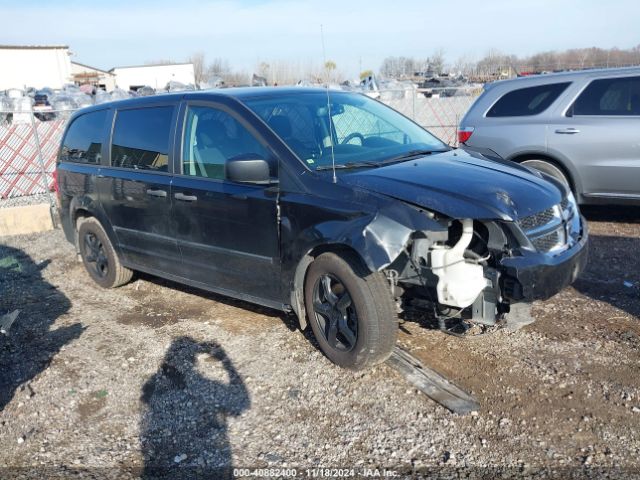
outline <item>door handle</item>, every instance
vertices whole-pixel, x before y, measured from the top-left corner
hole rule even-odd
[[[146,192],[147,195],[157,197],[167,197],[167,192],[164,190],[159,190],[147,189]]]
[[[173,195],[175,199],[183,201],[192,202],[197,201],[197,196],[191,195],[186,195],[182,193],[177,193]]]
[[[573,134],[580,133],[580,130],[576,128],[573,128],[569,127],[571,128],[556,129],[555,132],[557,134]]]

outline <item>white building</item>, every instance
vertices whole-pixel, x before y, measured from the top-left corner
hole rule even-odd
[[[78,85],[88,84],[102,89],[110,93],[115,88],[116,84],[115,75],[110,72],[72,61],[71,64],[71,69],[73,80]]]
[[[179,82],[185,84],[195,84],[194,68],[192,63],[175,63],[177,64],[148,65],[121,67],[116,67],[110,70],[116,77],[116,83],[119,88],[126,90],[136,90],[144,86],[149,86],[157,90],[164,89],[167,84],[171,81]]]
[[[33,87],[38,88],[48,87],[56,89],[72,81],[70,54],[68,46],[26,46],[0,45],[0,90],[15,88]]]

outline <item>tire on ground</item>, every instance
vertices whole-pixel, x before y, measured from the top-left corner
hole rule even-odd
[[[99,285],[104,288],[114,288],[125,284],[130,281],[133,275],[133,271],[123,266],[108,237],[101,224],[93,217],[87,217],[82,219],[78,223],[78,244],[83,263],[87,271],[93,280]],[[87,261],[87,247],[85,243],[85,236],[92,233],[102,243],[108,264],[107,273],[104,277],[100,277]]]
[[[396,343],[398,328],[398,321],[395,304],[387,281],[382,273],[378,272],[371,273],[356,255],[348,253],[325,253],[320,255],[312,262],[307,271],[304,290],[305,306],[309,322],[322,351],[330,360],[341,367],[356,370],[361,370],[384,361],[389,357]],[[321,276],[329,274],[339,280],[346,288],[350,295],[357,316],[357,335],[355,345],[350,351],[340,351],[331,347],[324,337],[316,320],[313,305],[314,288]]]

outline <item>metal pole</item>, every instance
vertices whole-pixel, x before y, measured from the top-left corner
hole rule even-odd
[[[459,119],[459,115],[460,114],[456,113],[455,118],[455,129],[454,144],[457,148],[459,146],[458,139]]]
[[[55,204],[48,187],[46,175],[46,168],[43,157],[40,143],[36,125],[35,120],[35,116],[32,108],[30,114],[31,124],[37,151],[38,155],[38,160],[41,168],[42,178],[44,186],[45,191],[47,194],[51,209],[55,208]]]
[[[416,101],[417,89],[413,88],[415,89],[412,89],[412,120],[416,121]]]

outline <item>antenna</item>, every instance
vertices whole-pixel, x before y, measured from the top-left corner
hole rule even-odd
[[[324,67],[327,72],[326,79],[326,84],[327,106],[329,128],[330,138],[330,144],[332,163],[333,183],[337,183],[337,180],[335,166],[335,160],[333,140],[333,126],[331,116],[330,98],[329,89],[329,77],[328,70],[326,66],[327,61],[326,56],[325,44],[324,40],[323,25],[321,24],[320,26],[323,56]]]

